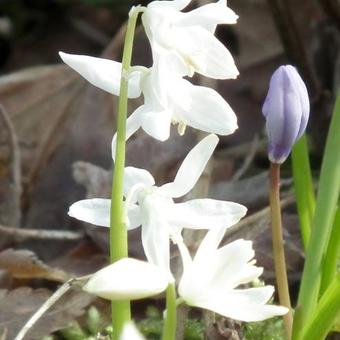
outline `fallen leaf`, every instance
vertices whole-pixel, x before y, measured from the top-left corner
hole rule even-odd
[[[74,277],[79,277],[94,273],[108,264],[109,260],[109,256],[99,252],[99,248],[95,246],[92,241],[83,241],[73,248],[70,251],[63,255],[48,263],[51,265],[51,266],[61,268],[71,276]]]
[[[27,287],[23,287],[10,291],[0,290],[0,334],[7,330],[7,339],[13,339],[27,321],[51,295],[50,291],[46,289],[32,289]],[[28,333],[25,339],[36,339],[50,334],[65,327],[71,321],[85,313],[85,309],[92,301],[93,297],[83,292],[76,291],[72,291],[58,301],[50,310],[49,309]]]
[[[42,262],[32,251],[28,250],[22,250],[6,249],[0,253],[0,268],[7,271],[13,278],[20,279],[45,279],[54,281],[59,282],[64,282],[71,277],[62,270],[51,267]]]

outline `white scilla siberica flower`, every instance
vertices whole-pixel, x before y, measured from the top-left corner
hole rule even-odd
[[[154,59],[168,53],[170,51],[179,57],[186,68],[186,75],[192,76],[194,72],[216,79],[228,79],[235,78],[239,75],[232,56],[228,50],[214,35],[217,24],[235,24],[238,17],[231,9],[227,7],[226,0],[220,0],[215,3],[211,3],[185,13],[181,12],[191,1],[178,1],[154,1],[149,4],[142,15],[142,19],[145,30],[150,42]]]
[[[196,199],[181,203],[174,203],[173,199],[183,196],[191,190],[199,178],[203,171],[218,142],[217,135],[210,135],[206,137],[191,150],[182,163],[173,182],[157,187],[151,174],[145,170],[132,167],[125,168],[124,183],[124,193],[126,200],[128,229],[132,229],[142,225],[142,241],[144,250],[149,262],[155,264],[167,274],[169,281],[173,280],[169,266],[169,237],[178,237],[182,228],[201,229],[228,227],[239,221],[245,214],[247,209],[240,204],[210,199]],[[97,225],[109,227],[110,213],[110,199],[90,199],[76,202],[69,208],[69,215],[78,219]]]
[[[195,257],[192,259],[187,248],[183,242],[179,241],[178,244],[182,257],[184,268],[183,274],[178,287],[180,297],[189,305],[210,310],[229,318],[242,321],[260,321],[274,316],[287,314],[288,308],[266,304],[272,297],[274,290],[272,286],[242,289],[237,287],[243,284],[250,283],[262,274],[263,269],[254,265],[254,252],[252,248],[252,242],[239,239],[220,248],[218,246],[225,232],[225,228],[213,228],[207,233],[196,253]]]
[[[128,138],[140,128],[156,139],[163,141],[169,139],[171,123],[178,124],[179,132],[183,133],[187,125],[200,130],[221,135],[227,135],[233,133],[237,128],[237,117],[227,102],[214,90],[208,87],[192,85],[189,81],[183,79],[184,71],[175,54],[170,53],[165,56],[156,60],[151,68],[134,67],[128,75],[128,94],[130,98],[136,98],[143,92],[145,102],[130,115],[127,121],[126,134]],[[78,55],[73,55],[60,52],[62,60],[94,85],[114,95],[119,95],[121,72],[121,64],[111,60]],[[112,151],[115,151],[116,135],[112,142]]]
[[[180,237],[177,239],[184,266],[182,277],[179,282],[178,291],[180,297],[186,304],[210,310],[226,317],[242,321],[260,321],[275,316],[287,314],[288,308],[267,304],[273,295],[274,290],[273,286],[267,286],[255,288],[238,288],[239,285],[250,283],[261,275],[262,269],[254,265],[254,252],[252,248],[252,242],[241,239],[235,241],[220,248],[218,246],[225,232],[225,228],[215,228],[209,230],[199,247],[193,260]],[[84,289],[91,293],[110,299],[114,298],[119,299],[123,297],[131,299],[148,296],[155,295],[166,289],[167,277],[162,269],[150,263],[129,259],[123,259],[94,274]]]

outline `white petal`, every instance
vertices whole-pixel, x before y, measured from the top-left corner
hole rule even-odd
[[[177,51],[182,54],[184,59],[194,66],[196,72],[211,78],[218,79],[235,79],[239,73],[235,65],[234,59],[228,50],[214,35],[204,28],[199,26],[182,27],[173,28],[175,38]]]
[[[127,214],[128,216],[128,230],[132,230],[140,226],[142,222],[142,220],[141,211],[139,206],[135,204],[130,204],[128,208]]]
[[[249,263],[254,257],[255,253],[252,247],[252,242],[239,239],[217,250],[215,254],[213,266],[214,273],[211,282],[211,289],[224,292],[237,287],[242,284],[246,284],[251,282],[262,274],[263,268],[254,265]],[[206,259],[201,257],[200,261],[206,263]],[[198,257],[194,259],[198,262]]]
[[[179,11],[187,7],[192,0],[175,0],[171,1],[153,1],[147,6],[151,8],[160,7],[164,6],[165,7],[171,7]]]
[[[238,17],[228,6],[227,8],[226,0],[220,0],[220,1],[202,6],[189,12],[184,13],[179,20],[176,20],[176,25],[185,26],[192,26],[197,25],[202,26],[209,30],[210,32],[214,33],[217,24],[235,24],[238,18]]]
[[[183,282],[183,276],[185,275],[191,270],[192,260],[190,253],[184,242],[182,237],[180,238],[175,236],[174,239],[174,240],[177,245],[180,252],[181,257],[183,265],[183,269],[182,280]]]
[[[142,127],[145,132],[157,140],[164,141],[168,139],[170,135],[170,131],[172,114],[169,110],[158,112],[148,112],[144,115],[142,123]]]
[[[143,105],[139,107],[127,118],[126,125],[126,140],[128,140],[141,126],[142,119],[144,114],[144,105]],[[117,133],[114,134],[111,144],[112,159],[115,161],[116,148],[117,138]]]
[[[170,224],[186,228],[199,229],[206,229],[222,227],[230,227],[239,221],[245,214],[247,210],[244,206],[233,202],[229,202],[211,199],[195,199],[187,202],[174,204],[168,211],[168,219]]]
[[[166,289],[168,282],[159,268],[152,264],[130,258],[124,258],[106,267],[94,274],[83,288],[87,292],[91,293],[103,298],[111,300],[116,300],[127,299],[132,300],[139,299],[158,294]]]
[[[152,187],[155,183],[155,181],[153,177],[147,170],[139,168],[133,167],[126,167],[124,170],[124,194],[126,197],[134,186],[139,185],[147,188]]]
[[[120,336],[120,340],[145,340],[145,339],[132,322],[127,322],[124,326],[123,330]]]
[[[213,311],[223,316],[237,320],[249,322],[254,321],[261,321],[272,317],[286,314],[289,310],[285,307],[270,305],[264,305],[265,301],[268,301],[273,291],[272,287],[266,285],[266,287],[246,289],[244,290],[232,291],[227,295],[222,296],[215,291],[209,298],[195,301],[190,301],[190,305],[199,307]]]
[[[189,271],[185,272],[180,283],[180,293],[188,301],[204,300],[206,296],[218,291],[220,295],[227,294],[236,286],[242,283],[248,283],[253,279],[261,275],[262,269],[248,264],[248,261],[253,258],[254,254],[251,241],[238,240],[231,243],[218,250],[217,249],[218,244],[223,236],[225,228],[214,228],[209,231],[199,247],[193,260]]]
[[[83,221],[99,226],[110,227],[110,210],[111,200],[105,199],[96,198],[94,199],[89,199],[78,201],[72,204],[69,209],[68,215],[77,219]]]
[[[170,266],[170,257],[169,226],[163,216],[164,210],[164,202],[161,202],[161,198],[150,194],[146,196],[141,207],[143,216],[142,227],[142,243],[145,254],[149,262],[154,264],[163,270],[165,274],[171,277]]]
[[[211,134],[198,143],[188,154],[180,167],[174,180],[174,182],[166,184],[159,188],[160,191],[174,198],[183,196],[191,190],[203,172],[205,167],[217,145],[219,140],[216,135]]]
[[[226,229],[225,227],[220,227],[216,228],[211,228],[207,233],[201,242],[201,243],[195,255],[195,263],[199,266],[203,266],[210,257],[214,255],[216,257],[217,250],[218,246],[222,239],[225,233]]]
[[[120,92],[121,68],[122,68],[122,64],[111,60],[81,55],[69,54],[59,52],[60,57],[66,64],[72,68],[87,80],[95,86],[100,88],[110,93],[118,96]],[[140,85],[139,86],[141,74],[140,72],[133,72],[129,79],[129,86],[128,93],[130,98],[135,98],[140,96],[141,92]]]
[[[186,96],[185,100],[180,100],[181,98],[180,94],[177,95],[177,103],[178,119],[187,125],[200,130],[221,135],[228,135],[233,133],[237,128],[237,118],[231,107],[218,92],[208,87],[200,86],[196,86],[185,80],[182,80],[180,89]]]
[[[110,227],[110,213],[111,199],[106,199],[95,198],[93,199],[89,199],[83,200],[76,202],[69,207],[68,215],[82,221],[96,225],[106,227]],[[128,230],[134,229],[140,226],[141,224],[140,207],[134,204],[130,204],[128,211],[128,217],[129,221],[128,226]]]

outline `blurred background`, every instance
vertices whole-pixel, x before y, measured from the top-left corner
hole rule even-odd
[[[19,286],[52,289],[67,277],[86,274],[101,267],[107,260],[107,232],[71,220],[67,215],[68,206],[75,201],[87,197],[109,197],[112,165],[110,143],[114,132],[117,99],[87,83],[61,62],[57,51],[103,57],[120,61],[127,13],[132,5],[147,5],[148,1],[113,0],[0,0],[0,278],[0,287],[10,291]],[[334,99],[340,83],[340,2],[336,0],[229,0],[228,5],[240,16],[237,25],[218,27],[216,35],[232,52],[240,72],[239,79],[218,82],[196,77],[192,81],[215,87],[231,105],[239,119],[239,129],[235,134],[222,138],[212,166],[208,172],[209,184],[192,194],[236,201],[246,205],[252,218],[242,225],[229,239],[239,236],[255,240],[259,261],[266,269],[266,279],[273,280],[273,271],[265,210],[268,204],[266,145],[261,107],[267,91],[271,74],[280,65],[289,63],[297,67],[308,88],[311,102],[311,118],[308,129],[313,171],[318,174]],[[188,128],[184,137],[179,137],[174,129],[171,139],[164,143],[154,142],[141,131],[128,142],[127,164],[151,170],[159,185],[172,178],[183,158],[200,137]],[[285,219],[291,287],[294,294],[300,275],[302,259],[296,213],[292,201],[290,172],[288,161],[283,170],[283,198],[288,200]],[[148,66],[152,64],[148,42],[140,26],[136,33],[133,63]],[[131,234],[130,252],[134,256],[143,257],[138,230]],[[22,269],[43,259],[44,275],[35,266],[27,271]],[[8,336],[9,340],[28,315],[24,314]],[[129,112],[141,104],[139,99],[130,102]],[[193,0],[187,10],[208,2]],[[52,272],[56,268],[61,269],[63,274]]]

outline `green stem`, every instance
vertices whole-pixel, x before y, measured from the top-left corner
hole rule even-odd
[[[166,313],[163,331],[162,340],[175,340],[176,332],[176,294],[175,287],[174,283],[170,283],[167,288],[166,293]]]
[[[333,326],[340,316],[340,272],[334,278],[332,282],[328,287],[317,306],[316,310],[312,316],[310,322],[308,322],[305,328],[303,335],[302,340],[321,340],[325,339],[327,335],[330,331]]]
[[[298,303],[294,319],[293,339],[299,339],[303,328],[316,306],[318,300],[321,280],[322,262],[330,236],[334,220],[340,188],[340,161],[339,142],[340,120],[340,96],[338,96],[329,131],[321,169],[319,187],[314,217],[312,224],[310,240],[307,248],[306,257],[299,294]]]
[[[125,75],[129,72],[131,61],[134,35],[139,9],[133,7],[129,14],[129,18],[125,38],[122,63],[122,73],[120,85],[120,93],[118,105],[117,132],[117,138],[114,169],[112,185],[111,206],[110,233],[110,253],[111,263],[118,261],[120,259],[128,256],[127,230],[125,221],[123,203],[123,182],[125,162],[126,126],[128,93],[128,81]],[[121,332],[125,323],[131,319],[130,301],[112,301],[112,313],[113,339],[118,340]]]
[[[308,147],[306,134],[304,134],[294,146],[292,150],[292,166],[294,182],[294,186],[297,204],[297,206],[304,249],[306,249],[309,240],[312,220],[315,208],[315,197],[308,152]]]
[[[284,322],[288,337],[290,340],[292,329],[292,324],[293,322],[288,283],[286,267],[284,249],[284,244],[282,232],[281,205],[280,207],[280,165],[278,164],[271,163],[270,170],[270,198],[272,233],[272,238],[275,269],[279,300],[280,304],[288,308],[289,312],[283,316]]]
[[[322,269],[322,276],[320,292],[321,297],[325,291],[336,275],[337,271],[338,262],[340,257],[340,207],[338,206],[337,212],[335,216],[334,223],[331,234],[325,258],[323,262]]]

